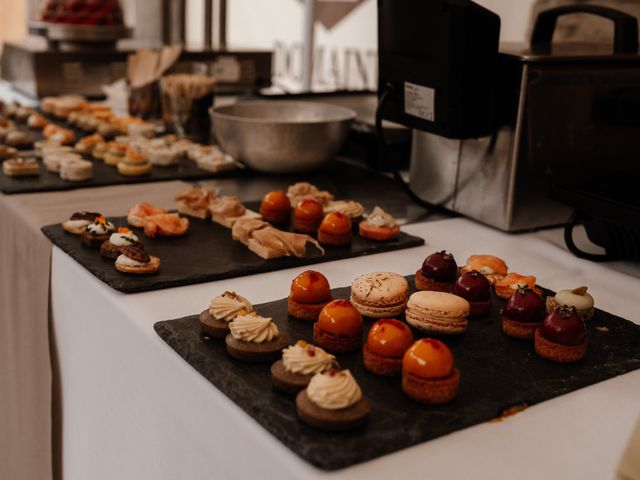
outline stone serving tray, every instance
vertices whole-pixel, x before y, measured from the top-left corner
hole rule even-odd
[[[141,292],[205,282],[278,270],[420,246],[424,244],[424,239],[403,233],[395,240],[384,242],[370,241],[354,233],[351,245],[344,247],[326,247],[324,256],[311,245],[307,244],[307,256],[302,258],[286,257],[264,260],[239,242],[232,239],[231,230],[210,221],[189,217],[190,225],[186,235],[179,237],[157,237],[149,240],[139,228],[133,228],[148,253],[162,259],[159,272],[149,275],[126,274],[116,270],[113,261],[101,257],[98,250],[85,247],[78,236],[65,232],[60,223],[42,227],[43,233],[56,245],[72,257],[92,274],[112,288],[127,293]],[[109,217],[116,227],[128,225],[125,217]],[[248,208],[255,210],[258,204],[249,202]]]
[[[441,406],[426,406],[413,401],[403,394],[400,379],[380,377],[364,370],[361,352],[337,355],[341,367],[350,369],[366,395],[372,400],[371,418],[364,427],[351,432],[327,433],[303,424],[296,415],[294,399],[274,390],[270,378],[270,364],[246,364],[233,359],[226,352],[224,340],[208,339],[200,337],[198,315],[155,323],[154,327],[159,336],[187,362],[276,438],[296,454],[316,467],[326,470],[336,470],[369,460],[484,422],[499,418],[507,408],[535,404],[640,368],[640,326],[598,309],[588,325],[588,352],[583,360],[574,364],[558,364],[542,359],[535,354],[532,342],[520,341],[505,336],[501,330],[500,310],[505,302],[494,296],[492,312],[489,317],[470,320],[466,334],[441,339],[452,348],[456,364],[461,373],[460,391],[454,402]],[[273,318],[292,343],[300,339],[312,342],[312,323],[299,321],[288,316],[286,299],[255,306],[258,313]],[[333,289],[334,298],[349,298],[349,288]],[[364,339],[373,321],[365,318]],[[415,338],[424,336],[414,329]],[[413,285],[413,276],[406,279]]]

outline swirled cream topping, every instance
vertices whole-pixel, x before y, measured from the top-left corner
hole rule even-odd
[[[578,310],[587,310],[594,307],[594,299],[587,291],[587,287],[581,287],[571,290],[564,290],[558,291],[555,297],[556,302],[561,305],[566,306],[574,307]]]
[[[277,325],[273,322],[271,318],[264,317],[254,314],[238,315],[234,320],[229,323],[230,330],[233,337],[239,340],[247,342],[259,343],[268,342],[278,337],[279,333]]]
[[[344,409],[358,402],[362,397],[361,389],[353,377],[349,370],[330,370],[324,373],[319,373],[313,376],[306,390],[309,399],[320,407],[325,409],[332,410]]]
[[[386,212],[381,208],[379,206],[375,206],[374,208],[367,218],[367,222],[375,226],[381,227],[394,228],[397,224],[393,216]]]
[[[335,360],[335,356],[331,355],[320,348],[302,341],[298,341],[295,345],[290,346],[283,350],[282,360],[286,370],[294,373],[307,374],[312,374],[321,373],[330,369],[334,364]]]
[[[104,217],[98,217],[94,222],[89,224],[86,228],[89,233],[96,235],[101,235],[114,232],[115,228],[113,224],[105,219]]]
[[[227,322],[231,321],[239,315],[244,315],[253,311],[253,307],[250,301],[234,292],[225,291],[223,294],[216,297],[210,302],[209,309],[209,313],[217,320],[222,320]]]
[[[348,216],[353,219],[358,218],[362,216],[364,212],[364,207],[359,202],[348,200],[339,200],[330,202],[324,209],[324,213],[339,212],[344,214]]]
[[[111,234],[109,241],[112,244],[116,246],[126,246],[133,245],[139,243],[139,238],[132,231],[125,227],[121,227],[116,233]]]

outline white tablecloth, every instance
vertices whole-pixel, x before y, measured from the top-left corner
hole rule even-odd
[[[500,423],[478,425],[332,474],[317,470],[293,454],[173,352],[153,331],[154,322],[199,313],[213,296],[226,289],[234,289],[259,303],[287,296],[291,279],[303,268],[280,271],[186,287],[132,295],[121,294],[102,284],[56,247],[52,259],[52,313],[61,384],[63,429],[62,436],[62,466],[65,480],[130,478],[151,479],[269,478],[288,479],[313,478],[375,478],[598,479],[614,478],[616,468],[640,411],[640,371],[629,373],[532,407]],[[334,287],[349,285],[357,275],[370,271],[393,271],[403,274],[413,274],[427,254],[442,249],[452,251],[460,264],[472,253],[494,253],[506,259],[512,270],[538,275],[538,283],[554,290],[588,284],[600,308],[640,323],[638,304],[640,277],[621,272],[616,265],[599,265],[574,258],[560,246],[558,231],[509,236],[461,218],[406,226],[405,231],[425,237],[425,247],[317,265]]]

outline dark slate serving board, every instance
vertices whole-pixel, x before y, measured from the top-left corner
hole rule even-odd
[[[7,176],[0,172],[0,191],[6,194],[29,193],[52,191],[59,191],[102,186],[178,180],[200,180],[214,178],[224,178],[237,175],[239,170],[235,169],[217,173],[208,172],[197,167],[196,163],[183,157],[177,165],[167,167],[153,166],[149,174],[137,177],[127,177],[120,174],[115,167],[108,166],[102,160],[97,160],[90,156],[82,155],[87,160],[93,161],[93,177],[89,180],[77,182],[61,179],[59,174],[47,171],[40,158],[38,158],[41,167],[39,176],[21,177],[13,177]],[[26,132],[33,140],[41,140],[43,136],[40,130],[31,130],[22,123],[18,123],[19,128]],[[56,119],[55,123],[74,131],[78,139],[88,135],[88,133],[72,127]]]
[[[272,387],[268,364],[247,364],[234,360],[227,354],[223,340],[203,339],[199,333],[199,324],[197,315],[156,323],[154,327],[159,336],[186,361],[268,431],[301,458],[322,469],[335,470],[372,459],[499,417],[504,409],[524,403],[532,405],[640,368],[640,326],[598,309],[593,320],[588,323],[588,352],[583,360],[574,364],[558,364],[542,359],[535,354],[532,343],[508,338],[502,332],[499,312],[504,302],[494,297],[492,313],[486,318],[470,320],[468,331],[461,336],[442,338],[451,348],[461,375],[460,392],[452,403],[442,406],[425,406],[411,400],[403,394],[399,378],[387,378],[374,375],[364,369],[360,353],[337,355],[340,365],[351,370],[364,392],[372,401],[371,417],[367,425],[355,431],[343,433],[327,433],[303,424],[296,416],[294,399],[279,393]],[[273,318],[292,343],[300,339],[312,342],[312,324],[296,320],[287,316],[287,299],[256,306],[258,313]],[[334,289],[334,298],[349,298],[349,288]],[[372,320],[365,320],[365,339]],[[595,328],[604,326],[609,330],[605,333]],[[415,338],[424,336],[414,329]],[[414,277],[406,277],[412,286]]]
[[[160,257],[161,265],[159,272],[151,275],[140,275],[126,274],[116,270],[112,261],[100,256],[98,250],[85,247],[78,236],[65,232],[60,224],[49,225],[42,228],[43,233],[57,246],[71,256],[91,273],[112,288],[127,293],[140,292],[193,284],[296,267],[329,261],[415,247],[424,244],[424,239],[402,233],[398,239],[386,242],[374,242],[354,234],[351,245],[346,247],[325,247],[325,256],[312,246],[307,244],[307,256],[303,258],[287,257],[265,260],[253,253],[245,246],[231,237],[231,230],[210,221],[191,218],[188,233],[181,237],[157,237],[150,240],[142,233],[142,229],[134,229],[148,253]],[[127,226],[126,217],[108,217],[117,226]],[[250,209],[256,203],[248,203]]]

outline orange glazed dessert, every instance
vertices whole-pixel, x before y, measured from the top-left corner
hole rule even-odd
[[[402,387],[405,394],[417,401],[429,404],[440,404],[449,402],[457,395],[460,379],[460,372],[454,367],[453,356],[449,348],[441,341],[429,338],[424,338],[415,342],[405,353],[402,362]]]
[[[328,281],[324,275],[316,271],[308,270],[302,273],[293,279],[288,300],[288,311],[291,316],[301,320],[314,321],[318,319],[319,314],[322,309],[331,299],[331,291]]]
[[[323,218],[323,205],[316,201],[311,199],[306,199],[299,202],[294,211],[293,225],[295,230],[302,233],[309,234],[315,233]]]
[[[361,315],[348,300],[335,300],[330,302],[321,310],[316,323],[314,323],[313,334],[315,344],[332,353],[342,353],[354,351],[359,349],[362,335],[363,325],[363,320]]]
[[[407,350],[414,342],[414,337],[408,325],[396,319],[381,319],[373,324],[369,332],[367,340],[363,348],[363,359],[365,368],[374,373],[380,375],[392,376],[399,375],[402,370],[402,362],[403,356]]]
[[[338,212],[331,212],[324,217],[318,229],[317,238],[320,243],[325,245],[340,246],[348,245],[350,243],[352,234],[352,226],[351,219],[345,214]]]
[[[263,197],[260,208],[260,214],[265,221],[273,223],[285,223],[289,221],[291,212],[291,205],[289,199],[284,191],[273,191],[268,193]]]

